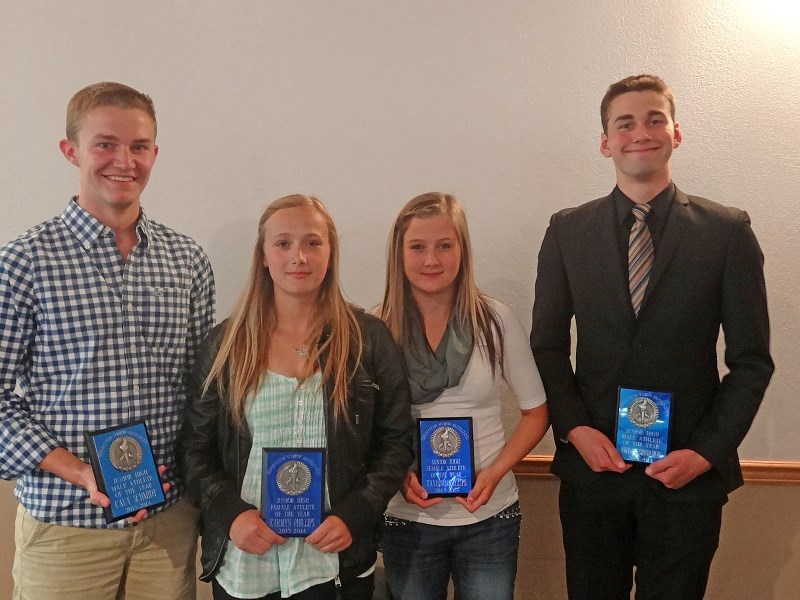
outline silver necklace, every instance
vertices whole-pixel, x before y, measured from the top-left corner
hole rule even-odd
[[[303,357],[308,357],[309,353],[309,348],[300,348],[302,347],[293,346],[294,349],[298,356]]]

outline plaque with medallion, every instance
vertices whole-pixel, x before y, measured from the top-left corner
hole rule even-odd
[[[625,461],[649,464],[666,457],[669,450],[669,441],[671,425],[672,403],[672,394],[668,392],[619,387],[618,395],[617,416],[615,439],[615,446]]]
[[[471,417],[455,417],[451,418],[417,418],[418,435],[419,479],[421,485],[428,493],[428,497],[444,497],[467,496],[474,484],[475,475],[474,460],[473,427]]]
[[[314,531],[322,523],[324,496],[325,448],[262,448],[262,474],[261,517],[274,532],[284,537],[305,537]]]
[[[89,450],[91,464],[98,489],[110,499],[110,506],[102,508],[108,524],[133,515],[143,508],[150,508],[164,502],[165,498],[160,477],[155,463],[145,421],[134,421],[122,425],[101,430],[85,433],[84,437]]]

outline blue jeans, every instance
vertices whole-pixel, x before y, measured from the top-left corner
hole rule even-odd
[[[519,503],[516,502],[494,516],[474,524],[459,526],[437,526],[408,521],[385,515],[382,545],[387,584],[393,600],[446,600],[448,581],[451,575],[458,600],[512,600],[516,573],[521,517]]]

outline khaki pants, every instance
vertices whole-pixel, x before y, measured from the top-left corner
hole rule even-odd
[[[196,600],[195,570],[198,513],[185,499],[154,516],[149,517],[136,525],[117,530],[89,529],[48,524],[36,520],[20,505],[17,511],[15,526],[16,549],[13,568],[14,600],[122,600]]]

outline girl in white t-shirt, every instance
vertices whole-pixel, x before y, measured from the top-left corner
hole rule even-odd
[[[471,246],[463,208],[454,196],[430,192],[414,198],[401,210],[390,233],[385,296],[378,310],[405,354],[412,394],[412,415],[416,418],[472,417],[476,481],[465,497],[429,497],[414,470],[408,472],[400,492],[390,502],[386,512],[382,546],[388,583],[394,600],[437,600],[444,598],[451,575],[459,600],[487,598],[512,600],[519,542],[520,514],[516,484],[511,468],[539,442],[548,427],[544,390],[523,327],[507,307],[481,293],[475,284]],[[505,381],[518,399],[521,418],[509,440],[505,442],[501,412],[501,382]]]

